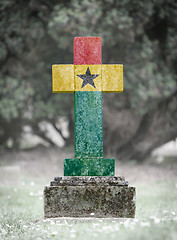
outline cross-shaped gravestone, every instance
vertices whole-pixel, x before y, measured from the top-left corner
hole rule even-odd
[[[123,69],[122,65],[102,65],[101,56],[101,38],[97,37],[76,37],[74,40],[74,65],[53,65],[52,69],[53,81],[53,92],[74,92],[75,120],[75,159],[65,159],[64,164],[64,176],[60,177],[55,177],[50,186],[46,186],[44,190],[44,211],[45,217],[122,217],[135,217],[135,187],[129,187],[127,182],[124,177],[118,176],[114,176],[115,168],[115,159],[103,159],[103,140],[102,117],[102,92],[123,92]]]
[[[74,92],[75,132],[75,159],[65,159],[64,164],[64,176],[114,176],[115,170],[115,159],[103,159],[103,138],[102,115],[102,92],[123,92],[123,65],[102,65],[101,44],[101,37],[76,37],[74,40],[74,65],[70,64],[66,65],[52,65],[53,92],[57,93],[60,92]]]

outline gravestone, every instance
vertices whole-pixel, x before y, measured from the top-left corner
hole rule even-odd
[[[103,159],[103,138],[102,115],[102,92],[123,92],[123,65],[102,65],[101,46],[101,38],[97,37],[76,37],[74,40],[74,64],[60,65],[53,65],[52,70],[53,92],[57,93],[62,92],[67,92],[74,93],[75,129],[75,159],[64,159],[64,176],[54,178],[50,185],[45,187],[44,192],[44,217],[135,217],[135,188],[128,186],[128,182],[122,176],[115,176],[115,159]]]

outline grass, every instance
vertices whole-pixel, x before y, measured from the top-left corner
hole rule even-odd
[[[177,187],[175,182],[164,182],[162,181],[149,184],[145,183],[139,184],[136,186],[137,190],[137,203],[136,218],[132,220],[132,219],[119,220],[115,219],[97,219],[87,220],[59,219],[55,220],[51,219],[45,220],[43,218],[43,193],[42,193],[44,186],[42,182],[36,183],[26,180],[26,182],[23,181],[18,188],[10,187],[0,187],[0,239],[33,239],[37,240],[42,239],[58,239],[62,240],[77,239],[77,240],[84,239],[84,240],[97,239],[109,240],[114,239],[129,239],[144,240],[148,239],[163,240],[168,239],[173,240],[177,240]]]
[[[144,240],[148,239],[157,240],[177,240],[177,173],[169,169],[169,165],[162,168],[159,166],[154,167],[151,165],[135,165],[118,163],[118,175],[126,176],[126,180],[130,181],[131,185],[136,187],[136,218],[134,219],[85,219],[51,219],[45,220],[43,217],[43,190],[45,185],[55,176],[60,176],[62,173],[63,159],[68,158],[68,153],[63,153],[58,150],[52,149],[35,149],[37,150],[15,153],[9,153],[3,154],[0,158],[0,185],[0,240],[6,239],[25,240],[55,239],[60,240],[68,240],[72,239],[81,240],[110,240],[114,239],[129,240]],[[10,169],[2,170],[4,166],[19,166],[19,171],[16,167],[14,172]],[[9,183],[5,181],[6,186],[2,184],[4,180],[9,180]]]

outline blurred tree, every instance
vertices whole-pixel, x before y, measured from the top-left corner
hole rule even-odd
[[[106,153],[115,154],[120,159],[133,159],[142,160],[149,155],[153,148],[177,137],[177,71],[175,67],[177,60],[177,37],[176,33],[177,19],[177,4],[175,0],[132,1],[128,0],[121,1],[111,0],[78,0],[68,1],[30,0],[26,1],[18,0],[0,2],[0,61],[1,65],[0,82],[0,143],[5,146],[9,136],[13,139],[14,147],[17,147],[22,130],[22,126],[26,124],[30,125],[36,133],[50,141],[45,134],[39,127],[39,123],[43,120],[50,121],[61,134],[61,129],[57,128],[57,118],[63,116],[70,120],[70,138],[68,142],[73,141],[73,98],[71,94],[52,94],[50,78],[51,64],[56,63],[72,63],[73,40],[74,36],[101,36],[103,44],[103,63],[124,63],[124,94],[107,94],[103,96],[104,106],[104,149]]]

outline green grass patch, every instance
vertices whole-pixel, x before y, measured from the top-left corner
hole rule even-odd
[[[136,186],[137,192],[137,200],[136,219],[130,219],[121,220],[113,219],[97,219],[87,220],[59,219],[55,220],[51,219],[45,220],[43,218],[43,184],[35,184],[30,182],[17,188],[11,187],[0,187],[0,239],[33,239],[37,240],[42,239],[59,239],[63,240],[74,239],[80,240],[101,239],[105,240],[116,239],[143,239],[141,240],[152,239],[161,240],[165,239],[176,240],[177,232],[177,192],[176,183],[168,182],[157,182],[153,184],[142,184]]]

